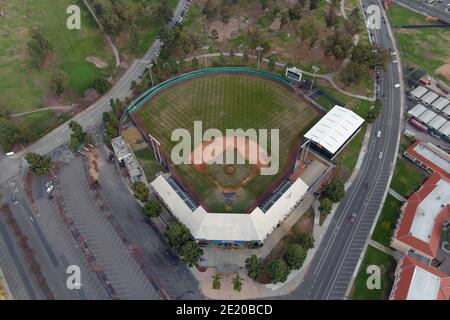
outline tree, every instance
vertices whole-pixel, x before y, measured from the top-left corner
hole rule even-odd
[[[240,274],[236,274],[236,275],[237,276],[232,279],[233,289],[235,291],[240,292],[242,288],[242,278],[238,275]]]
[[[302,7],[298,4],[297,4],[293,7],[288,9],[288,15],[290,20],[292,21],[299,20],[301,19],[301,15]]]
[[[345,189],[343,181],[339,180],[333,180],[327,187],[323,192],[324,196],[329,198],[333,203],[337,203],[342,199],[345,197]]]
[[[249,61],[249,57],[248,50],[246,49],[244,49],[243,54],[243,59],[244,63],[248,63]]]
[[[216,290],[219,290],[221,286],[221,285],[220,281],[221,277],[220,273],[216,273],[212,278],[213,278],[213,283],[212,288]]]
[[[59,96],[65,92],[68,86],[69,78],[66,73],[65,73],[61,71],[58,71],[54,73],[50,82],[50,88],[53,93]]]
[[[45,60],[49,53],[53,51],[53,47],[48,40],[44,37],[39,29],[33,29],[31,32],[31,39],[28,43],[28,52],[31,58],[33,63],[37,68],[41,68],[43,65]]]
[[[97,77],[99,78],[96,78],[92,81],[90,86],[94,89],[100,94],[103,94],[107,92],[111,89],[112,86],[110,82],[107,80],[101,77]]]
[[[270,279],[272,283],[285,282],[290,272],[289,268],[285,261],[281,259],[277,259],[272,261],[269,265],[268,270],[268,274]]]
[[[272,54],[269,58],[269,60],[268,65],[270,70],[274,70],[276,65],[276,57],[273,55]]]
[[[372,107],[369,111],[366,117],[367,122],[372,123],[376,120],[381,112],[382,108],[382,104],[380,99],[377,99]]]
[[[308,250],[314,248],[315,239],[314,238],[312,233],[310,232],[303,232],[298,235],[298,239],[297,239],[300,245],[301,246],[302,246],[304,250]]]
[[[168,242],[169,246],[173,249],[175,253],[179,254],[183,245],[190,241],[192,241],[192,237],[190,233],[188,228],[183,224],[178,222],[175,222],[170,225],[168,230],[166,231],[165,236]]]
[[[20,138],[20,133],[19,129],[16,124],[4,118],[0,118],[0,146],[5,152],[9,152],[11,150],[15,143],[17,143]]]
[[[220,9],[220,13],[221,19],[223,23],[227,24],[232,15],[232,11],[231,6],[224,2],[224,3],[221,4]]]
[[[144,202],[145,202],[148,200],[149,194],[149,190],[145,184],[146,183],[140,182],[135,182],[132,187],[133,193],[134,191],[134,195],[139,201]]]
[[[261,10],[264,10],[268,8],[269,0],[259,0],[261,5]]]
[[[359,8],[354,8],[348,18],[349,19],[345,21],[345,27],[348,32],[352,35],[354,35],[361,32],[362,26],[362,20],[360,16],[360,12]]]
[[[162,211],[162,206],[159,200],[150,200],[148,201],[147,201],[142,209],[142,213],[147,217],[151,218],[156,217],[158,217]]]
[[[171,21],[171,20],[173,16],[173,12],[170,7],[169,7],[167,2],[163,2],[158,8],[155,12],[155,13],[159,19],[163,20],[164,24],[166,24]]]
[[[323,44],[324,48],[324,53],[327,55],[332,55],[338,60],[343,60],[349,55],[352,50],[353,46],[353,39],[348,33],[341,29],[338,29],[332,34],[328,36],[325,40]]]
[[[72,135],[70,140],[69,145],[72,151],[76,151],[80,148],[81,144],[81,143],[77,137],[73,135]]]
[[[332,4],[331,4],[328,11],[325,16],[325,20],[327,28],[329,28],[337,24],[338,20],[338,16],[336,12],[336,7]]]
[[[191,267],[196,263],[197,263],[199,259],[203,254],[203,249],[201,249],[195,241],[191,240],[182,246],[180,250],[180,254],[182,262],[189,267]]]
[[[331,211],[333,203],[330,199],[326,198],[322,198],[324,199],[320,200],[319,211],[324,215],[328,215]]]
[[[290,244],[288,247],[284,257],[286,262],[291,269],[297,269],[301,268],[303,264],[306,257],[306,252],[300,245],[296,244]]]
[[[199,65],[198,59],[195,57],[194,57],[191,62],[192,68],[194,69],[198,69]]]
[[[314,10],[318,8],[319,0],[310,0],[309,6],[309,10]]]
[[[0,104],[0,118],[3,118],[8,119],[10,116],[11,115],[11,111],[4,106],[5,105]]]
[[[129,47],[132,52],[136,52],[139,47],[141,39],[141,34],[139,30],[135,24],[133,24],[130,29]]]
[[[69,122],[69,127],[72,131],[72,133],[71,137],[75,137],[78,141],[81,144],[85,142],[86,134],[88,134],[84,132],[82,126],[78,123],[75,121],[73,120]]]
[[[246,259],[245,262],[245,266],[247,270],[248,275],[251,279],[256,280],[263,271],[264,269],[264,263],[262,259],[257,257],[256,255],[252,255],[252,256]]]
[[[369,71],[368,67],[364,64],[361,64],[350,61],[350,62],[347,66],[341,73],[341,78],[345,85],[355,84],[359,84],[363,78]]]
[[[211,0],[207,0],[202,10],[202,14],[205,15],[208,20],[212,20],[217,14],[218,12],[217,7],[213,1]]]
[[[42,155],[35,153],[27,153],[25,157],[26,160],[30,167],[31,172],[32,172],[36,175],[41,176],[46,175],[50,172],[51,166],[51,158],[47,156]]]
[[[215,40],[219,38],[219,35],[217,30],[215,29],[214,28],[211,32],[211,39],[214,39]]]

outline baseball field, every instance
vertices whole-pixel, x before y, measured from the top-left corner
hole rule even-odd
[[[242,74],[220,74],[193,78],[169,87],[154,97],[132,115],[138,124],[159,140],[163,153],[170,157],[171,150],[179,141],[171,141],[172,132],[176,129],[185,128],[193,135],[195,121],[202,121],[203,131],[210,128],[217,128],[225,135],[227,129],[279,129],[279,153],[280,165],[277,175],[260,175],[259,169],[249,163],[229,165],[213,164],[192,165],[188,164],[179,165],[175,167],[176,172],[195,194],[213,212],[246,212],[265,191],[269,190],[293,161],[302,134],[315,124],[320,117],[318,112],[298,97],[284,84],[266,78]],[[235,193],[232,204],[225,202],[223,193]],[[270,138],[267,151],[270,155]]]

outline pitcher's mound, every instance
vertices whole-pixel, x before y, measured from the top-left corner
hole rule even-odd
[[[436,68],[436,73],[438,73],[442,75],[449,81],[450,81],[450,63],[448,63],[443,65],[437,69]]]

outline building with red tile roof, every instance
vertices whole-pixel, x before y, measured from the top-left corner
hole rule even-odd
[[[395,274],[395,281],[390,296],[390,300],[450,300],[450,276],[409,256],[404,256],[398,265]]]
[[[413,252],[418,254],[430,260],[436,257],[440,242],[443,226],[450,221],[450,178],[438,173],[434,173],[422,186],[418,191],[411,195],[402,207],[402,212],[398,221],[391,245],[394,248],[406,254]]]
[[[424,170],[431,174],[438,172],[446,177],[450,178],[450,155],[443,150],[431,143],[427,142],[427,143],[417,140],[408,148],[404,151],[403,155],[408,159],[413,162]]]

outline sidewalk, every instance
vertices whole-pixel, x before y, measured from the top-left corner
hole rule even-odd
[[[406,198],[401,195],[391,188],[390,187],[388,191],[389,193],[389,194],[396,198],[398,200],[402,202],[406,202],[407,200]]]

